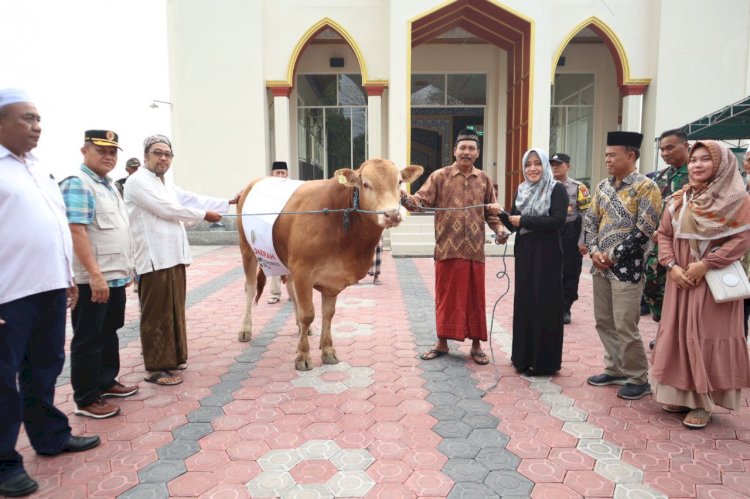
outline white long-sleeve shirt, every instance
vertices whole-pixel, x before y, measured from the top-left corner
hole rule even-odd
[[[226,213],[228,209],[228,200],[200,195],[181,189],[165,178],[165,182],[144,167],[139,169],[129,177],[124,190],[124,198],[130,221],[131,231],[135,245],[135,255],[136,273],[141,274],[173,267],[180,264],[190,264],[192,259],[184,224],[191,226],[204,219],[206,211]]]
[[[27,153],[22,161],[0,144],[0,238],[0,305],[31,295],[52,290],[68,288],[72,281],[72,241],[66,217],[65,206],[57,182],[38,165],[35,157]]]

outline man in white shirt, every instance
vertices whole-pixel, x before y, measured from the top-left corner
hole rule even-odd
[[[279,302],[281,297],[281,276],[270,276],[270,293],[271,295],[267,302],[269,304],[274,304]],[[286,162],[282,161],[273,161],[271,171],[271,176],[284,178],[288,178],[288,167]]]
[[[72,243],[65,214],[65,207],[58,186],[50,174],[41,170],[30,151],[36,147],[41,133],[40,116],[27,94],[19,89],[0,89],[0,232],[4,239],[0,247],[0,359],[0,496],[17,497],[29,495],[38,489],[38,484],[25,473],[22,457],[15,449],[22,421],[33,449],[40,455],[55,455],[65,452],[80,452],[100,445],[100,437],[72,437],[67,417],[54,406],[55,383],[64,363],[66,307],[75,305],[78,296],[71,269]]]
[[[236,204],[239,196],[230,201],[200,195],[180,189],[165,177],[174,157],[170,140],[162,135],[153,135],[144,140],[144,166],[130,176],[125,186],[125,203],[128,211],[135,248],[136,273],[140,276],[139,291],[141,310],[140,333],[147,381],[161,385],[174,385],[182,382],[181,376],[175,372],[186,368],[188,355],[185,314],[186,285],[185,268],[192,260],[186,233],[183,224],[194,225],[201,221],[218,222],[231,204]]]

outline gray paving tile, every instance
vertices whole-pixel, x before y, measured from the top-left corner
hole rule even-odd
[[[449,476],[458,483],[463,482],[471,482],[482,483],[488,475],[490,471],[481,463],[473,459],[449,459],[442,468],[443,473]]]
[[[465,482],[463,483],[456,483],[447,497],[449,499],[493,499],[501,497],[488,488],[486,485],[477,483]]]
[[[231,393],[214,393],[211,395],[209,395],[199,400],[200,405],[204,407],[222,407],[230,402],[234,400],[234,398]]]
[[[472,428],[465,423],[458,421],[441,421],[433,426],[432,430],[439,435],[445,438],[466,438],[472,433]]]
[[[450,392],[457,396],[465,401],[471,401],[469,402],[479,401],[484,393],[483,391],[476,388],[470,387],[451,387]],[[467,399],[473,399],[471,400],[465,400]]]
[[[432,393],[426,397],[426,400],[436,407],[456,407],[460,399],[451,393],[440,392],[438,393]],[[425,385],[425,389],[430,390]]]
[[[508,436],[494,429],[474,429],[468,437],[470,441],[471,441],[481,446],[500,447],[504,448],[510,439]]]
[[[481,446],[464,438],[444,438],[438,445],[438,450],[449,458],[464,458],[471,459],[476,457],[480,450]]]
[[[210,406],[203,406],[203,407],[190,411],[187,415],[187,420],[191,423],[209,423],[215,419],[224,415],[224,412],[221,406],[216,407]],[[203,399],[199,402],[203,405],[204,400]]]
[[[187,472],[185,464],[182,460],[162,460],[151,463],[138,471],[139,480],[141,484],[154,483],[164,484],[169,481]]]
[[[170,495],[166,484],[162,483],[141,483],[117,496],[120,499],[167,499]]]
[[[183,460],[197,453],[201,449],[199,444],[196,440],[176,439],[157,449],[157,454],[161,460]]]
[[[529,497],[533,488],[534,483],[529,480],[518,473],[514,471],[500,470],[502,471],[494,471],[490,472],[484,482],[486,486],[497,493],[502,497],[514,496]]]
[[[430,410],[428,414],[432,416],[438,420],[461,420],[467,412],[465,410],[457,406],[451,406],[445,405],[441,406],[434,407]]]
[[[491,409],[491,405],[483,401],[479,400],[461,400],[458,404],[458,406],[470,413],[483,413],[488,414]]]
[[[243,387],[242,383],[239,381],[223,381],[211,387],[211,392],[215,394],[224,393],[231,393],[240,389]]]
[[[448,379],[448,376],[442,371],[426,371],[421,374],[423,378],[429,381],[444,381]]]
[[[506,449],[501,447],[482,447],[476,457],[476,460],[481,463],[491,471],[506,470],[516,470],[521,460],[519,457]]]
[[[496,429],[500,422],[498,418],[489,414],[484,414],[476,412],[473,412],[466,415],[462,420],[471,427],[476,429],[483,428]]]
[[[249,375],[249,373],[255,366],[255,362],[239,362],[239,361],[227,367],[227,370],[233,372],[243,372]]]
[[[172,433],[175,439],[192,440],[197,441],[210,433],[214,430],[209,423],[199,422],[188,423],[172,431]]]
[[[424,383],[423,387],[427,390],[434,393],[451,393],[456,388],[446,383],[445,380],[429,380]]]
[[[233,372],[231,371],[221,375],[220,378],[223,381],[242,381],[248,378],[248,374],[245,372]]]

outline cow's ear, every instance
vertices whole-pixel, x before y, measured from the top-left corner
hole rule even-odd
[[[415,165],[411,165],[401,170],[401,178],[406,182],[412,182],[419,178],[423,174],[424,170],[423,166]]]
[[[350,169],[339,169],[334,172],[334,178],[336,178],[338,182],[344,185],[352,187],[357,187],[359,184],[359,175],[354,171]]]

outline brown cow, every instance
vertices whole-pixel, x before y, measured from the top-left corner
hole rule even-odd
[[[338,364],[331,336],[331,323],[339,293],[365,276],[371,264],[373,253],[384,229],[397,226],[401,222],[400,205],[400,183],[415,181],[424,172],[422,167],[413,165],[400,170],[389,160],[373,159],[365,162],[357,170],[343,169],[336,171],[331,179],[306,182],[294,192],[284,207],[284,212],[318,211],[327,208],[334,210],[352,207],[355,190],[359,190],[359,205],[362,210],[384,212],[379,214],[356,212],[349,214],[348,231],[344,226],[344,214],[340,212],[324,214],[279,215],[272,230],[274,248],[280,260],[290,271],[287,281],[287,288],[294,303],[299,333],[299,340],[295,363],[296,369],[303,371],[312,369],[308,339],[309,330],[315,314],[312,296],[313,287],[322,295],[322,327],[320,343],[323,363]],[[242,192],[238,206],[238,228],[245,275],[246,309],[239,337],[239,341],[250,341],[252,334],[252,301],[258,302],[265,282],[265,276],[258,266],[257,258],[245,236],[241,221],[244,202],[253,186],[261,179],[256,179]],[[262,207],[252,208],[251,213],[264,212]]]

